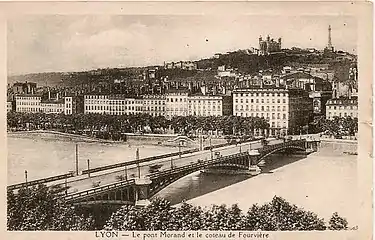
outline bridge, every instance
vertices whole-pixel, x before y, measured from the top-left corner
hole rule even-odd
[[[129,171],[138,172],[138,176],[134,175],[128,176],[128,173],[122,178],[113,179],[109,178],[105,185],[97,186],[86,186],[86,189],[80,191],[68,193],[62,197],[68,202],[81,205],[110,204],[117,204],[119,205],[130,204],[138,206],[143,206],[148,204],[151,197],[172,183],[185,176],[194,172],[216,168],[246,170],[248,174],[255,175],[260,173],[259,163],[269,155],[279,152],[292,151],[298,151],[305,154],[317,150],[317,142],[302,140],[276,140],[267,145],[263,145],[258,142],[243,143],[236,146],[225,147],[208,150],[206,154],[201,153],[184,157],[180,155],[174,160],[159,159],[155,161],[149,162],[142,166],[138,165],[135,167],[127,169]],[[161,166],[160,171],[150,173],[150,164],[158,164]]]

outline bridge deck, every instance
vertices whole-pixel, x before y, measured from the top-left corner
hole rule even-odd
[[[174,175],[182,176],[189,173],[200,170],[213,165],[227,162],[228,160],[237,159],[245,156],[249,156],[249,152],[247,151],[237,152],[231,153],[231,151],[227,151],[228,154],[224,156],[196,162],[187,162],[185,161],[183,165],[177,166],[173,168],[167,169],[154,173],[145,174],[144,176],[150,178],[150,180],[155,180],[165,178],[169,178]],[[135,178],[129,180],[112,183],[106,185],[85,190],[67,195],[65,198],[68,201],[84,198],[114,190],[128,186],[131,186],[135,184]],[[305,150],[305,140],[293,140],[295,141],[283,142],[269,145],[262,148],[259,152],[259,158],[278,150],[292,147],[292,148],[301,150]]]

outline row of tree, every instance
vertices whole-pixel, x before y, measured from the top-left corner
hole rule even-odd
[[[156,197],[147,207],[137,208],[133,206],[123,206],[116,211],[99,226],[95,222],[96,217],[91,213],[75,207],[57,198],[63,189],[54,189],[41,185],[36,187],[30,187],[21,189],[16,193],[8,190],[7,197],[7,230],[13,231],[60,230],[64,231],[79,230],[95,230],[99,229],[128,231],[133,230],[239,230],[291,231],[295,230],[299,231],[318,230],[341,230],[349,228],[346,220],[335,213],[327,223],[312,212],[306,211],[294,205],[279,197],[275,196],[271,202],[260,205],[254,205],[244,214],[238,206],[234,204],[230,207],[214,205],[207,209],[184,203],[177,207],[172,206],[170,202]],[[100,212],[100,217],[104,216]]]
[[[163,199],[154,199],[151,204],[144,208],[136,208],[132,206],[124,206],[112,215],[105,226],[105,230],[119,230],[123,231],[136,230],[145,230],[149,231],[158,230],[217,230],[221,231],[232,230],[243,230],[254,231],[258,230],[269,231],[301,231],[324,230],[328,229],[333,230],[338,230],[347,229],[348,225],[347,220],[334,213],[328,223],[326,223],[314,213],[299,208],[295,205],[289,203],[282,198],[275,196],[271,202],[261,205],[254,205],[244,214],[236,204],[229,207],[222,205],[220,206],[214,205],[207,209],[203,209],[183,202],[179,207],[174,207],[167,201]]]
[[[328,135],[335,136],[335,137],[346,136],[354,136],[358,131],[358,118],[352,118],[349,116],[347,117],[335,117],[332,119],[327,119],[323,117],[314,120],[314,121],[310,126],[312,131],[315,132],[324,132]]]
[[[233,134],[244,134],[251,135],[255,129],[269,129],[269,124],[264,118],[254,117],[224,116],[211,117],[181,116],[175,117],[169,120],[162,116],[152,116],[147,114],[127,115],[79,114],[68,115],[60,114],[28,113],[8,112],[7,117],[7,123],[8,129],[22,130],[51,129],[64,132],[79,133],[86,132],[100,138],[119,140],[121,137],[120,133],[164,133],[172,129],[176,133],[188,135],[200,131],[215,131],[220,132],[226,135]]]

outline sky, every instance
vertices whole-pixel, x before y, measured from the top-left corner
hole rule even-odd
[[[61,72],[90,70],[100,68],[157,65],[161,65],[164,61],[195,60],[210,57],[217,53],[258,47],[258,39],[260,35],[264,37],[268,34],[275,39],[282,36],[282,48],[296,47],[324,49],[328,41],[328,25],[332,26],[332,42],[335,49],[356,53],[357,33],[357,22],[354,17],[344,16],[257,16],[251,15],[195,16],[109,15],[25,15],[21,17],[15,17],[8,20],[7,50],[8,70],[9,75],[43,72]]]

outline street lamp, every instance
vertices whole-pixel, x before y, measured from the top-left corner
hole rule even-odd
[[[67,183],[67,177],[66,175],[64,183],[65,187],[65,195],[69,195],[68,194],[67,188],[68,190]]]
[[[182,141],[183,140],[179,141],[178,147],[179,149],[179,158],[181,158],[181,147]]]
[[[78,162],[78,144],[76,144],[75,149],[75,161],[76,173],[77,177],[79,175]]]
[[[213,151],[212,147],[211,136],[210,139],[210,147],[211,161],[213,158]]]
[[[136,151],[136,156],[137,164],[138,174],[138,178],[141,178],[140,168],[139,159],[139,148],[137,148]]]
[[[87,164],[88,172],[88,176],[90,179],[90,159],[87,159]]]
[[[125,171],[125,180],[129,179],[128,178],[127,169],[127,167],[126,164],[124,169]]]
[[[24,173],[25,175],[25,182],[27,186],[28,181],[27,177],[29,176],[27,175],[28,173],[26,169]]]

